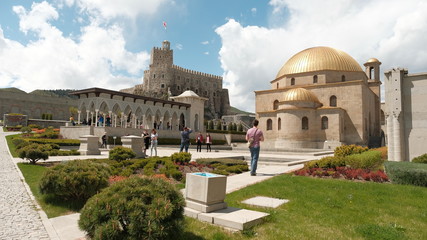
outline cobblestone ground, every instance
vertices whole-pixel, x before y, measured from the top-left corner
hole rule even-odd
[[[13,160],[9,155],[5,137],[6,134],[0,128],[0,239],[38,239],[49,239],[49,236],[43,225],[39,215],[35,209],[35,205],[29,196],[24,186],[14,165]]]

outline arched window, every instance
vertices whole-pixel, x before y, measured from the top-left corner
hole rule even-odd
[[[278,118],[278,130],[281,130],[281,118]]]
[[[336,107],[337,105],[337,97],[333,95],[333,96],[330,97],[330,104],[328,104],[332,107]]]
[[[375,79],[374,72],[374,67],[370,67],[369,70],[369,79]]]
[[[303,117],[302,120],[302,129],[304,130],[308,130],[309,128],[309,122],[307,117]]]
[[[318,77],[319,76],[315,75],[313,77],[313,83],[318,83]]]
[[[295,78],[291,78],[291,85],[295,85]]]
[[[267,121],[267,130],[272,130],[272,121],[273,120],[269,119]]]
[[[277,110],[279,105],[279,101],[277,100],[276,99],[273,103],[273,110]]]
[[[276,86],[277,90],[279,87],[279,83],[277,83]]]
[[[180,86],[178,84],[177,89],[178,90],[180,90]]]
[[[341,81],[344,82],[346,81],[345,75],[342,75],[341,77]]]
[[[321,129],[328,129],[328,118],[325,116],[324,115],[321,119]]]

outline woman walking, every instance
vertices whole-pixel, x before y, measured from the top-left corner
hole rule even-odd
[[[207,133],[206,138],[206,142],[205,142],[207,146],[207,153],[208,151],[211,152],[211,150],[212,138],[209,133]]]
[[[155,151],[155,156],[157,156],[157,149],[158,139],[158,135],[155,129],[152,129],[151,136],[150,135],[151,141],[151,156],[153,156],[153,148]]]
[[[203,140],[203,136],[199,131],[199,133],[196,138],[197,148],[197,152],[201,152]]]

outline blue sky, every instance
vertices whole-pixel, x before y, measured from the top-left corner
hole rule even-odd
[[[322,1],[306,0],[219,0],[215,1],[199,0],[64,0],[39,1],[19,0],[2,0],[0,6],[0,87],[16,87],[28,92],[37,89],[82,89],[96,86],[116,90],[142,83],[143,71],[148,68],[150,51],[155,46],[161,46],[162,40],[169,40],[174,51],[174,63],[184,68],[224,76],[224,87],[229,89],[232,105],[245,110],[254,111],[254,91],[268,89],[278,70],[293,55],[307,48],[317,46],[330,46],[347,52],[362,65],[368,58],[375,57],[382,61],[381,72],[394,67],[404,67],[415,73],[427,71],[427,14],[427,1],[407,0],[404,5],[400,0],[326,0]],[[163,21],[168,22],[166,31],[162,25]]]

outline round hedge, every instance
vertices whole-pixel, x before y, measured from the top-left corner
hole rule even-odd
[[[39,185],[41,193],[46,194],[52,194],[59,198],[66,200],[86,200],[104,188],[108,186],[108,179],[111,173],[110,167],[105,165],[82,160],[78,160],[76,161],[70,161],[57,165],[46,171],[41,180]]]
[[[132,177],[131,178],[115,183],[98,194],[89,199],[84,207],[81,211],[81,215],[79,221],[79,227],[83,230],[87,232],[91,239],[173,239],[182,231],[183,219],[183,208],[185,203],[181,193],[172,185],[161,179]]]
[[[116,147],[115,147],[109,151],[109,159],[111,160],[115,160],[119,162],[125,160],[134,158],[136,155],[132,150],[132,149],[120,146]]]

